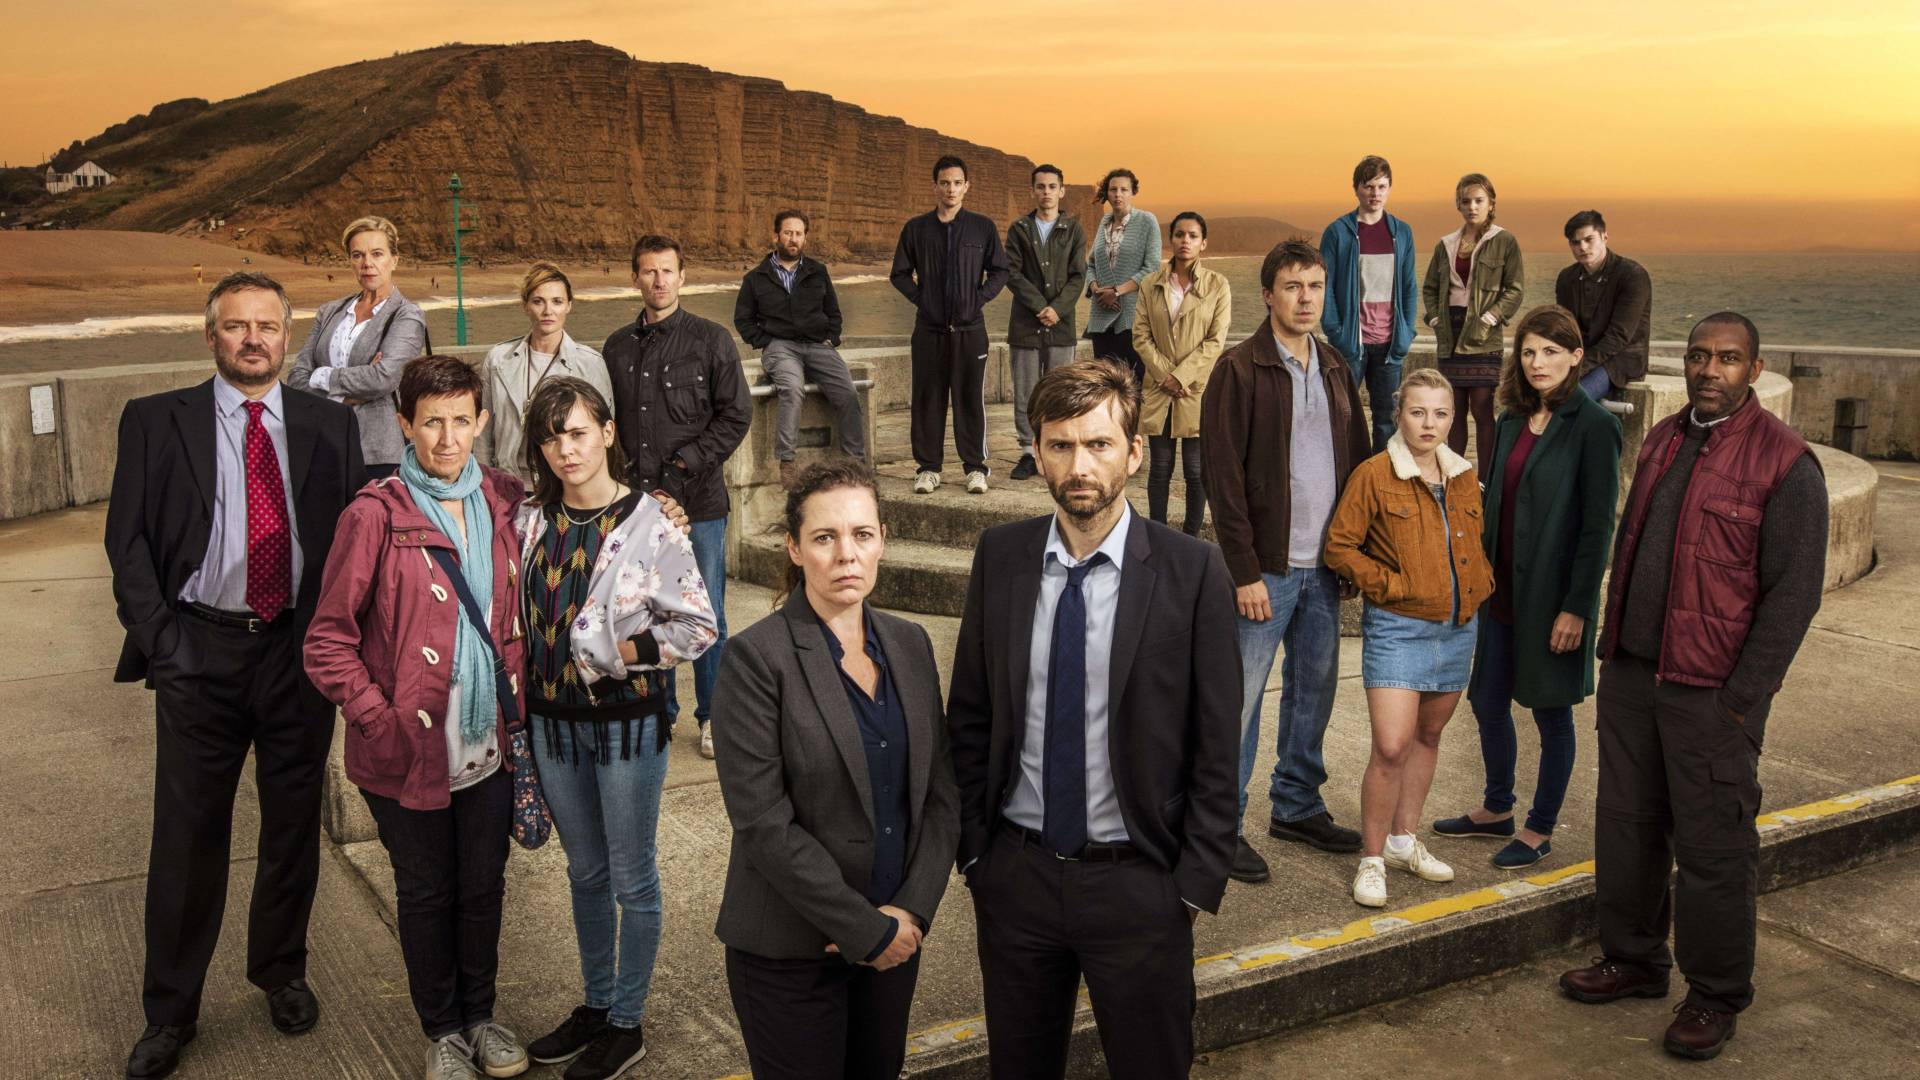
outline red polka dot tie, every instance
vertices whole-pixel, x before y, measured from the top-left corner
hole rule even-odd
[[[247,550],[246,601],[250,609],[261,619],[273,619],[287,606],[291,590],[291,537],[285,490],[274,445],[262,421],[263,403],[255,401],[244,402],[248,415],[244,444],[247,497]]]

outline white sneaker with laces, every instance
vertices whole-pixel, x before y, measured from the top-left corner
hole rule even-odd
[[[429,1047],[427,1059],[426,1080],[480,1080],[482,1074],[474,1067],[472,1049],[462,1034],[455,1033],[433,1041]]]
[[[1432,882],[1451,882],[1455,876],[1453,868],[1430,853],[1423,843],[1416,840],[1413,844],[1411,851],[1403,856],[1396,855],[1391,849],[1385,849],[1383,858],[1386,865],[1410,872],[1424,880]]]
[[[529,1059],[513,1032],[495,1023],[487,1022],[467,1031],[467,1039],[473,1050],[473,1063],[489,1077],[500,1078],[514,1077],[526,1072],[529,1067]]]
[[[1378,908],[1386,906],[1388,897],[1385,875],[1385,863],[1382,857],[1362,857],[1352,888],[1353,901],[1363,906]]]
[[[983,472],[976,471],[968,474],[966,489],[969,494],[986,494],[989,489],[987,475]]]
[[[917,474],[913,490],[917,494],[930,494],[941,484],[941,477],[939,473],[931,471],[922,471]]]
[[[700,727],[698,752],[703,759],[712,760],[716,757],[710,725]]]

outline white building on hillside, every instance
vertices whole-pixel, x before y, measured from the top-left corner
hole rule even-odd
[[[50,165],[45,174],[45,187],[48,192],[56,194],[72,190],[104,187],[114,183],[115,177],[90,160],[71,172],[58,172]]]

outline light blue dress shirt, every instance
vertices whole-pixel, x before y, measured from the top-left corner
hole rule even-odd
[[[236,613],[249,611],[246,600],[248,537],[245,438],[248,417],[245,394],[217,375],[213,382],[215,433],[215,487],[210,534],[205,558],[184,586],[178,599]],[[297,520],[292,500],[282,384],[275,382],[263,398],[262,422],[272,442],[281,476],[281,488],[288,500],[287,517],[290,531],[291,577],[289,603],[298,600],[304,564]],[[278,613],[258,613],[265,619]]]
[[[1123,500],[1123,513],[1096,552],[1105,554],[1108,563],[1090,570],[1082,583],[1086,612],[1086,784],[1088,840],[1098,842],[1126,842],[1130,840],[1120,808],[1109,751],[1110,661],[1127,538],[1133,513]],[[1068,568],[1086,561],[1073,559],[1062,541],[1057,515],[1051,526],[1043,556],[1042,579],[1032,623],[1024,733],[1020,753],[1020,774],[1002,814],[1017,825],[1039,832],[1044,826],[1043,776],[1048,682],[1052,631],[1058,604],[1068,579]]]
[[[1291,492],[1288,566],[1295,568],[1313,568],[1322,565],[1327,529],[1339,494],[1329,399],[1318,367],[1322,361],[1315,338],[1309,333],[1308,363],[1302,364],[1274,335],[1284,370],[1291,376],[1293,386],[1289,457]]]

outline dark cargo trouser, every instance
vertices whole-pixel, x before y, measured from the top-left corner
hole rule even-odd
[[[1688,1003],[1727,1012],[1739,1012],[1752,1003],[1758,873],[1758,833],[1754,822],[1762,795],[1756,773],[1770,697],[1739,724],[1717,704],[1718,690],[1655,680],[1654,664],[1621,653],[1602,666],[1597,693],[1599,781],[1595,828],[1596,889],[1602,950],[1607,959],[1665,976],[1675,956],[1689,984]],[[1669,923],[1673,927],[1674,955],[1667,949]],[[1669,875],[1677,861],[1678,873],[1669,892]]]

